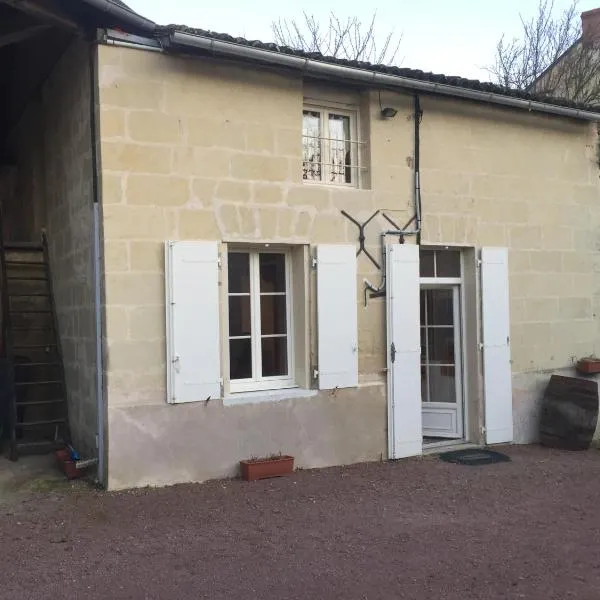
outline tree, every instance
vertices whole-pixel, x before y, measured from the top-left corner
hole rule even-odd
[[[326,56],[351,60],[391,65],[395,62],[401,41],[401,35],[396,35],[393,29],[389,31],[383,36],[379,37],[376,32],[376,11],[372,16],[370,22],[363,24],[357,16],[341,18],[331,12],[327,23],[322,23],[314,16],[303,12],[302,19],[280,19],[271,23],[276,44],[307,52],[316,52]]]
[[[496,83],[509,88],[535,92],[537,95],[560,97],[586,104],[600,104],[600,66],[598,43],[590,40],[584,42],[581,37],[581,29],[576,0],[559,14],[555,14],[553,0],[540,0],[537,9],[537,14],[527,19],[520,15],[522,31],[520,36],[508,41],[504,35],[497,44],[495,64],[488,69]]]

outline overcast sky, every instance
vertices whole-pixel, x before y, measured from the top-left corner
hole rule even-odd
[[[398,33],[402,33],[402,41],[398,56],[402,66],[452,75],[483,79],[490,78],[483,68],[493,62],[496,42],[503,33],[511,37],[519,34],[519,13],[529,15],[535,12],[539,0],[376,0],[373,4],[354,0],[305,0],[301,2],[283,2],[279,0],[224,0],[208,2],[201,0],[124,0],[136,11],[160,24],[176,23],[264,41],[273,41],[271,22],[276,19],[301,15],[303,10],[326,21],[330,10],[341,16],[357,16],[368,22],[373,10],[377,10],[378,30],[384,33],[393,28]],[[600,0],[579,0],[578,9],[583,12],[600,6]],[[571,0],[555,0],[555,7],[558,11],[569,5]]]

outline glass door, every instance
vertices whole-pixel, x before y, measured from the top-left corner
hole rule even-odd
[[[434,285],[422,287],[420,294],[421,328],[421,371],[423,436],[435,438],[463,438],[463,399],[462,388],[460,302],[459,285]]]

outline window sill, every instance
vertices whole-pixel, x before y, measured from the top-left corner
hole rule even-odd
[[[288,388],[286,389],[264,390],[249,392],[241,392],[228,395],[223,398],[223,406],[234,406],[244,404],[248,404],[268,402],[278,402],[284,400],[300,398],[307,398],[317,396],[318,390],[305,389],[301,388]]]

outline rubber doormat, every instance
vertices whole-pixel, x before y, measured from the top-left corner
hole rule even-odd
[[[510,462],[511,460],[508,456],[494,451],[482,448],[466,449],[446,452],[439,455],[440,459],[446,462],[457,464],[472,466],[477,466],[503,462]]]

